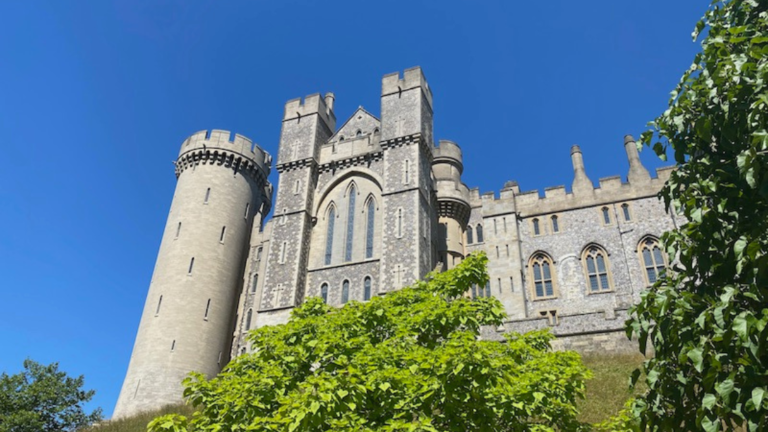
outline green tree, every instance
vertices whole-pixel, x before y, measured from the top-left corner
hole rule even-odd
[[[702,49],[673,92],[668,108],[642,137],[642,143],[652,147],[663,160],[670,149],[678,167],[660,194],[669,210],[685,216],[689,222],[663,237],[667,252],[675,263],[663,278],[644,294],[628,325],[628,334],[638,336],[642,352],[650,341],[656,354],[643,365],[649,392],[637,400],[634,409],[649,430],[704,431],[733,430],[738,424],[752,431],[768,430],[768,225],[768,134],[766,127],[768,105],[768,2],[751,0],[713,1],[693,33],[694,42],[703,33]]]
[[[14,375],[0,374],[0,432],[56,432],[73,431],[101,420],[102,416],[100,407],[89,414],[84,411],[82,404],[91,400],[95,392],[92,390],[86,391],[82,389],[84,381],[83,375],[73,379],[58,369],[58,364],[42,365],[27,358],[23,364],[24,370]]]
[[[387,293],[364,303],[352,302],[341,308],[334,308],[313,297],[294,311],[288,324],[260,328],[249,335],[254,353],[237,357],[213,380],[195,373],[185,381],[185,396],[198,410],[191,419],[175,415],[159,417],[150,424],[150,431],[355,431],[545,431],[578,429],[576,400],[583,395],[589,373],[575,352],[551,352],[549,343],[552,337],[548,332],[507,335],[506,344],[480,338],[481,326],[500,326],[505,315],[502,305],[494,298],[469,299],[462,295],[474,284],[482,286],[489,280],[485,270],[486,255],[471,255],[453,270],[433,275],[409,288]]]

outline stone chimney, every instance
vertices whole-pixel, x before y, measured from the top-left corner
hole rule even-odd
[[[624,140],[624,145],[630,168],[627,176],[629,183],[642,183],[650,181],[650,174],[640,161],[636,143],[632,135],[625,135]]]
[[[578,144],[571,147],[571,156],[574,172],[574,179],[572,185],[572,190],[575,194],[592,193],[594,188],[592,181],[588,177],[585,170],[582,153]]]

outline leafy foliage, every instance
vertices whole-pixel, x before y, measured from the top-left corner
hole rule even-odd
[[[84,377],[71,378],[64,372],[58,370],[58,364],[54,363],[46,366],[28,359],[23,364],[24,370],[14,375],[0,374],[0,432],[53,432],[74,431],[101,419],[101,408],[87,415],[83,409],[82,404],[91,400],[95,392],[82,390]]]
[[[249,335],[254,353],[235,358],[218,377],[208,380],[196,373],[185,381],[185,397],[200,410],[190,419],[176,415],[160,417],[150,424],[151,432],[214,431],[412,431],[532,431],[577,430],[576,399],[582,397],[589,373],[575,352],[551,352],[549,332],[508,335],[506,344],[479,338],[481,325],[499,326],[505,316],[502,305],[494,298],[469,299],[463,296],[473,284],[484,285],[488,278],[485,269],[486,255],[471,255],[452,271],[429,275],[427,280],[364,303],[352,302],[337,310],[314,297],[295,310],[288,324],[261,328]]]
[[[704,32],[703,48],[674,91],[667,110],[651,124],[653,129],[643,134],[642,140],[663,158],[670,147],[678,167],[660,194],[669,210],[684,214],[689,222],[664,236],[667,253],[676,262],[666,276],[645,293],[628,325],[628,333],[639,337],[642,351],[650,340],[656,354],[643,365],[649,392],[635,402],[634,410],[650,430],[731,430],[744,425],[751,431],[768,430],[768,253],[768,74],[768,3],[760,0],[713,1],[693,33],[694,41]]]

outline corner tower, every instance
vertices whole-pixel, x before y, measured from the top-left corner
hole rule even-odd
[[[182,398],[182,379],[193,370],[212,377],[228,362],[232,335],[234,309],[240,286],[254,215],[268,213],[272,186],[267,182],[272,157],[247,138],[225,131],[198,132],[183,142],[176,164],[177,184],[125,380],[112,417],[118,418],[180,402]]]

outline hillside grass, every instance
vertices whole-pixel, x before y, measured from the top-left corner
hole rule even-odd
[[[632,371],[641,365],[643,357],[639,355],[611,355],[603,356],[587,355],[583,357],[584,364],[594,373],[594,378],[587,382],[586,399],[578,403],[581,411],[579,420],[590,423],[600,422],[616,414],[633,394],[628,389],[628,381]],[[157,411],[143,414],[129,418],[111,421],[105,421],[82,432],[146,432],[146,425],[157,416],[169,413],[175,413],[190,416],[194,410],[190,406],[182,405],[166,407]],[[635,394],[643,389],[637,388]]]

